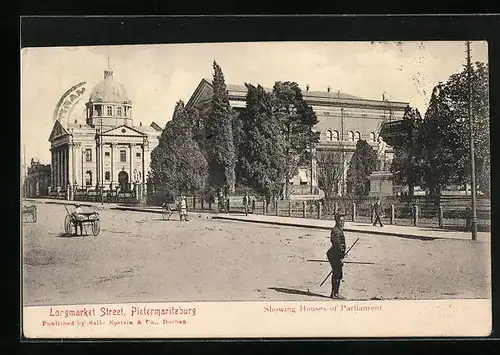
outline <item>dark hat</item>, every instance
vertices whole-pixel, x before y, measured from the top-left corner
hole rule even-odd
[[[345,213],[341,212],[338,212],[335,216],[335,221],[337,221],[341,218],[339,217],[345,217]]]

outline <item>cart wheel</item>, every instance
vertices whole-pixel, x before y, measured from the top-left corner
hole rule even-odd
[[[98,220],[94,220],[92,223],[92,232],[94,236],[97,236],[99,234],[100,230],[100,221]]]
[[[66,234],[72,234],[72,225],[73,225],[71,216],[67,215],[65,218],[64,225],[64,230]]]
[[[35,207],[33,214],[33,223],[36,223],[37,219],[37,210]]]

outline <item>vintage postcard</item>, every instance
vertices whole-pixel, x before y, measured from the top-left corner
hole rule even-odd
[[[488,43],[483,41],[428,41],[420,42],[277,42],[170,44],[25,48],[21,49],[22,269],[22,333],[27,339],[150,338],[423,337],[488,336],[492,330]]]

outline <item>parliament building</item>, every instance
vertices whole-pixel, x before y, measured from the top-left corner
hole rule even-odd
[[[92,196],[98,196],[102,193],[107,196],[117,196],[124,193],[138,199],[145,196],[147,178],[150,167],[150,154],[158,144],[162,129],[154,121],[150,126],[134,125],[133,104],[129,98],[124,87],[113,78],[113,71],[108,65],[103,78],[92,90],[85,106],[85,116],[80,121],[68,115],[61,119],[62,108],[55,116],[55,122],[49,138],[51,155],[51,184],[48,195],[69,199],[88,198]],[[74,99],[85,90],[80,88],[62,98],[61,101],[69,106]]]
[[[401,120],[409,103],[403,102],[388,101],[383,97],[381,101],[362,98],[339,92],[333,92],[329,87],[324,91],[313,91],[307,86],[302,91],[304,99],[314,110],[319,122],[314,128],[320,135],[320,141],[316,148],[317,152],[324,150],[334,150],[342,153],[344,168],[344,175],[339,184],[337,193],[341,195],[347,191],[346,176],[348,165],[356,147],[356,142],[361,139],[366,140],[376,151],[380,132],[383,123]],[[299,169],[299,174],[290,181],[295,194],[306,195],[306,194],[317,195],[316,163],[314,158],[310,165]],[[211,100],[213,93],[211,79],[202,79],[186,105],[187,108],[202,106]],[[237,111],[245,111],[247,88],[243,85],[236,85],[228,84],[227,88],[231,107]],[[389,147],[387,151],[387,158],[389,162],[392,158],[393,150]],[[265,89],[270,92],[273,89]]]

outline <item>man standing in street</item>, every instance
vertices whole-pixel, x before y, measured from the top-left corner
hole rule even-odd
[[[380,224],[380,227],[383,227],[383,225],[381,221],[381,218],[382,210],[380,198],[379,198],[375,204],[374,207],[375,220],[374,221],[373,226],[376,226],[377,222]]]
[[[245,215],[248,215],[249,199],[250,201],[248,194],[248,192],[245,192],[245,194],[243,198],[243,203],[245,211]]]
[[[186,221],[188,221],[187,216],[187,204],[186,197],[183,195],[181,195],[180,200],[180,220],[182,221],[184,217],[185,222]]]
[[[83,222],[82,222],[85,218],[85,216],[83,214],[83,210],[81,204],[77,203],[75,205],[75,210],[74,214],[75,220],[75,235],[78,235],[78,225],[80,228],[80,234],[83,235]]]
[[[343,265],[342,261],[345,255],[346,247],[345,243],[345,239],[343,231],[344,223],[344,215],[340,213],[335,215],[335,227],[331,230],[330,239],[332,245],[326,254],[332,268],[332,291],[330,297],[336,299],[342,299],[343,297],[339,295],[340,283],[343,277],[343,273],[342,269]]]

